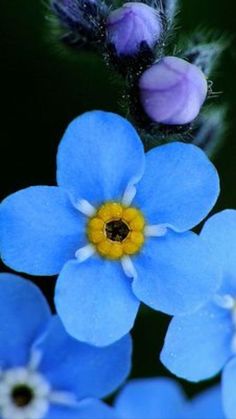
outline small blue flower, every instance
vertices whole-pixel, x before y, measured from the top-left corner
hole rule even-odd
[[[77,339],[100,346],[114,342],[128,332],[132,327],[141,301],[153,308],[171,314],[185,313],[197,308],[207,301],[218,286],[218,268],[211,262],[211,255],[202,239],[189,230],[203,219],[214,205],[219,193],[219,182],[216,170],[203,152],[195,146],[177,143],[161,146],[145,154],[142,143],[133,127],[124,119],[117,115],[97,111],[87,113],[76,119],[69,125],[60,144],[57,159],[57,175],[58,187],[41,186],[24,189],[6,198],[1,205],[1,252],[3,261],[13,269],[35,275],[52,275],[60,273],[57,283],[55,301],[58,313],[67,331]]]
[[[197,381],[209,378],[220,372],[224,368],[222,377],[223,385],[223,402],[227,417],[232,418],[236,417],[236,395],[235,391],[236,371],[236,252],[236,210],[226,210],[211,217],[206,223],[201,234],[202,238],[211,248],[215,256],[215,264],[222,273],[223,282],[221,287],[211,301],[198,311],[188,316],[176,316],[170,323],[161,357],[162,362],[175,374],[191,381]]]
[[[58,316],[52,316],[46,301],[36,286],[20,277],[10,274],[0,274],[0,319],[1,323],[0,330],[0,419],[114,419],[113,410],[100,401],[98,399],[112,392],[126,377],[130,369],[131,353],[131,341],[128,335],[111,346],[104,348],[96,348],[77,341],[70,337],[65,331]]]
[[[177,57],[165,57],[160,60],[147,69],[142,75],[139,82],[140,96],[141,103],[146,113],[150,119],[158,123],[170,125],[179,125],[191,123],[197,117],[204,102],[207,96],[208,88],[206,78],[202,71],[195,65]]]
[[[220,386],[214,387],[197,396],[193,399],[188,401],[187,400],[179,385],[173,380],[166,378],[152,378],[150,379],[136,379],[131,381],[122,389],[115,402],[115,408],[120,419],[209,419],[224,419],[225,417],[222,409],[221,400]]]
[[[144,3],[138,2],[131,2],[127,3],[124,3],[121,8],[112,11],[108,17],[106,25],[107,33],[107,41],[113,45],[118,55],[130,56],[139,53],[141,46],[144,44],[151,49],[158,43],[162,30],[162,24],[160,14],[153,8]]]

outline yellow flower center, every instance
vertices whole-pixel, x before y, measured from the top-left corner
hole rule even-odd
[[[144,243],[144,233],[145,221],[141,212],[136,208],[130,207],[126,207],[119,203],[115,202],[107,202],[98,209],[95,216],[91,217],[88,222],[87,229],[88,237],[91,243],[95,246],[97,251],[100,255],[109,259],[119,259],[126,255],[132,255],[138,252]]]

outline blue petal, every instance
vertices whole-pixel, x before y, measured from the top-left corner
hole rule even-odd
[[[85,114],[75,119],[68,127],[60,144],[58,152],[58,169],[57,174],[58,184],[64,187],[72,193],[75,199],[85,199],[94,204],[100,203],[106,200],[117,199],[121,198],[128,184],[133,184],[137,183],[143,174],[144,168],[144,155],[143,146],[135,130],[130,123],[120,116],[110,113],[99,111],[85,113]]]
[[[4,273],[0,275],[0,318],[1,322],[0,333],[0,367],[12,367],[28,363],[32,346],[34,342],[38,337],[46,326],[50,318],[50,312],[46,301],[38,288],[34,284],[15,275]]]
[[[198,381],[212,377],[220,371],[231,355],[231,345],[234,331],[230,311],[221,308],[214,304],[209,303],[203,308],[189,316],[180,316],[173,318],[169,326],[161,354],[161,361],[170,371],[178,376],[191,381]]]
[[[139,302],[133,294],[131,288],[130,280],[124,275],[120,262],[110,261],[106,261],[97,257],[94,257],[80,264],[74,261],[68,262],[63,269],[58,279],[56,288],[55,301],[58,313],[67,331],[78,340],[98,346],[104,346],[112,343],[128,333],[132,327],[139,307]]]
[[[66,193],[61,189],[57,187],[37,186],[39,187],[32,187],[16,192],[5,199],[1,205],[1,236],[0,243],[3,262],[15,270],[35,275],[52,275],[58,273],[66,261],[73,258],[76,250],[84,243],[84,218],[72,205]]]
[[[229,278],[226,281],[231,289],[232,292],[236,293],[235,275],[236,271],[236,210],[226,210],[216,214],[206,221],[206,222],[201,233],[201,236],[213,250],[215,257],[216,263],[223,265],[224,274]],[[233,277],[235,281],[229,281]],[[233,282],[234,284],[230,283]]]
[[[221,273],[218,269],[218,266],[211,262],[212,258],[210,252],[205,244],[200,237],[191,232],[183,233],[175,233],[169,230],[164,237],[154,238],[148,239],[140,254],[134,258],[134,262],[137,272],[137,278],[133,283],[133,290],[136,296],[146,304],[157,310],[163,311],[168,314],[181,314],[193,311],[198,308],[208,300],[219,286],[221,278]]]
[[[44,419],[118,419],[114,409],[110,407],[104,403],[98,400],[89,400],[80,403],[78,407],[68,407],[61,405],[51,405],[49,410]]]
[[[221,389],[220,384],[203,392],[195,397],[188,403],[187,403],[185,411],[182,419],[225,419],[225,415],[223,411]]]
[[[225,413],[225,416],[230,419],[232,419],[236,417],[236,394],[235,390],[236,374],[236,357],[234,357],[226,366],[223,371],[222,380],[222,387],[223,405]]]
[[[160,378],[154,379],[141,379],[130,381],[124,388],[119,395],[115,403],[116,410],[122,419],[178,419],[182,418],[183,405],[185,404],[184,396],[178,384],[172,380],[165,378]]]
[[[182,232],[187,230],[198,224],[209,212],[216,202],[219,192],[219,179],[215,168],[202,151],[194,145],[188,145],[180,143],[172,143],[154,149],[147,153],[146,158],[146,171],[137,189],[137,195],[134,202],[142,209],[149,223],[154,224],[160,224],[165,223],[171,226],[177,231]]]
[[[39,368],[48,378],[52,386],[55,390],[60,389],[73,392],[79,400],[88,397],[94,397],[99,398],[107,395],[117,388],[126,378],[130,370],[132,345],[131,339],[128,335],[112,345],[103,348],[99,348],[82,343],[76,340],[67,334],[58,316],[55,316],[50,323],[46,336],[38,343],[38,347],[42,352],[43,356]]]

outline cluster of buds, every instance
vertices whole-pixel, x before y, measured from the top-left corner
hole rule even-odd
[[[180,48],[180,56],[170,55],[172,42],[176,4],[176,0],[157,0],[149,4],[139,1],[124,3],[121,7],[115,8],[113,4],[106,3],[102,0],[51,0],[51,9],[63,29],[62,40],[69,45],[77,48],[82,46],[97,49],[103,54],[105,61],[123,76],[125,80],[125,93],[123,97],[127,100],[130,117],[144,137],[154,140],[153,145],[168,141],[169,136],[180,135],[181,139],[188,140],[199,122],[201,108],[205,102],[212,94],[212,85],[208,78],[221,49],[220,42],[213,42],[207,43],[198,36],[194,35],[185,50]]]

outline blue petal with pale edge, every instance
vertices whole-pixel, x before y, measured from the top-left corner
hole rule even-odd
[[[133,290],[135,294],[141,301],[155,309],[168,314],[181,314],[194,311],[207,301],[213,294],[218,287],[221,279],[221,273],[217,266],[212,262],[212,258],[208,248],[201,238],[192,232],[182,233],[176,233],[169,230],[164,237],[146,239],[148,240],[140,253],[133,259],[137,273],[137,277],[133,283]]]
[[[165,378],[154,378],[150,379],[138,379],[130,381],[123,389],[116,400],[115,405],[117,412],[122,419],[178,419],[182,418],[182,413],[185,400],[184,396],[179,385],[172,380]]]
[[[212,216],[211,218],[207,220],[202,230],[201,235],[202,239],[207,242],[208,245],[211,246],[213,252],[215,256],[215,263],[223,265],[223,269],[224,273],[228,278],[225,279],[226,283],[224,285],[228,282],[229,288],[232,288],[232,292],[236,293],[236,289],[235,278],[234,280],[234,286],[229,279],[236,276],[236,210],[226,210]],[[227,291],[230,292],[230,289]]]
[[[51,405],[49,410],[44,419],[119,419],[116,414],[114,409],[110,407],[104,403],[98,400],[87,400],[82,402],[76,407],[66,407],[62,405]]]
[[[128,184],[133,184],[137,183],[143,174],[144,168],[144,155],[143,146],[136,131],[128,121],[121,117],[111,113],[99,111],[92,111],[84,114],[73,121],[68,127],[59,146],[57,160],[57,174],[58,184],[70,191],[73,195],[75,200],[84,199],[96,205],[107,200],[121,199]]]
[[[171,372],[178,376],[191,381],[198,381],[212,377],[222,369],[231,355],[231,345],[234,331],[230,311],[219,307],[215,304],[209,303],[203,308],[191,315],[185,316],[180,316],[173,318],[169,326],[161,354],[161,361]]]
[[[56,315],[52,320],[45,336],[37,345],[43,355],[39,368],[42,373],[46,375],[54,389],[61,389],[74,393],[79,400],[89,397],[94,397],[99,398],[107,395],[113,391],[124,381],[128,374],[131,366],[131,358],[132,344],[130,336],[128,335],[112,345],[103,348],[99,348],[82,343],[76,340],[67,334],[59,318]],[[77,319],[77,313],[73,314]]]
[[[18,276],[10,274],[4,273],[0,275],[0,318],[1,322],[0,333],[0,368],[12,368],[15,366],[24,365],[29,362],[30,352],[33,344],[47,325],[50,318],[50,312],[46,301],[37,287],[32,283]]]
[[[82,263],[74,261],[68,262],[63,269],[59,276],[56,287],[55,300],[57,311],[67,331],[78,340],[98,346],[103,346],[108,345],[119,339],[130,331],[133,325],[139,306],[139,302],[133,294],[131,287],[130,279],[124,275],[120,262],[112,261],[108,261],[98,257],[94,257]]]
[[[84,224],[86,219],[72,205],[67,194],[62,189],[57,187],[38,186],[29,188],[16,192],[5,199],[1,205],[0,216],[0,245],[2,257],[4,263],[17,271],[25,272],[29,274],[38,275],[52,275],[57,274],[68,260],[74,258],[75,251],[85,243]]]
[[[225,419],[225,415],[223,411],[222,399],[221,388],[219,384],[203,392],[195,397],[190,401],[186,404],[186,408],[182,417],[182,419]]]
[[[146,156],[146,170],[144,175],[137,188],[137,194],[134,203],[141,208],[150,225],[151,224],[160,224],[165,223],[173,227],[174,230],[181,232],[189,230],[196,225],[207,215],[214,205],[217,199],[219,192],[219,179],[215,168],[202,151],[194,145],[178,143],[171,143],[171,144],[160,146],[148,152]]]
[[[234,357],[229,361],[231,362],[228,362],[223,371],[222,378],[222,387],[223,405],[226,417],[229,419],[234,419],[236,416],[236,394],[235,390],[236,374],[236,357]]]

